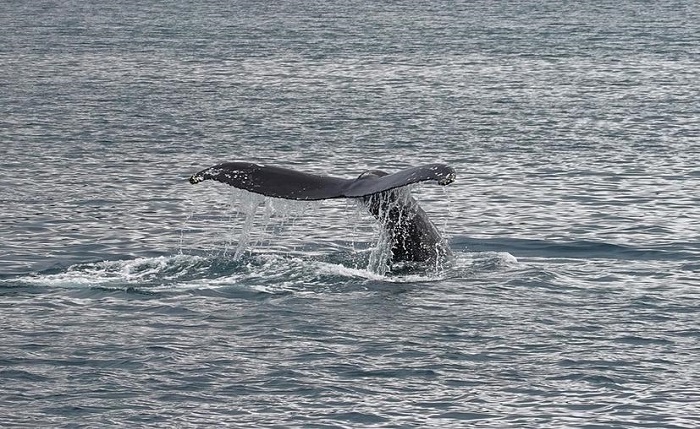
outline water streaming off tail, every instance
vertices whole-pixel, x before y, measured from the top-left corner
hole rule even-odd
[[[403,220],[405,213],[401,208],[406,206],[412,202],[408,187],[394,190],[385,193],[372,195],[366,199],[364,204],[369,207],[377,207],[377,221],[379,225],[376,243],[369,257],[367,269],[370,271],[383,274],[389,271],[390,267],[389,264],[392,257],[393,224],[400,224]]]
[[[205,201],[210,195],[202,196],[202,203],[194,202],[197,209],[189,217],[183,230],[181,252],[202,252],[239,260],[247,253],[263,253],[299,255],[321,259],[335,259],[342,254],[341,264],[379,274],[386,274],[391,268],[393,233],[397,224],[401,224],[405,215],[403,208],[417,204],[410,193],[412,186],[368,197],[365,201],[358,199],[343,199],[307,202],[266,197],[237,189],[230,192],[227,200]],[[378,207],[377,217],[371,216],[367,208],[374,205]]]

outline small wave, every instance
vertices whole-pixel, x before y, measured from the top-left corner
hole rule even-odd
[[[521,265],[515,256],[507,252],[492,252],[477,252],[473,253],[465,252],[455,253],[455,257],[448,272],[448,276],[453,277],[462,277],[479,273],[501,272],[508,271],[512,269],[521,268]]]
[[[519,263],[516,257],[507,252],[481,252],[474,255],[472,266],[476,271],[493,271],[511,268],[518,267]]]

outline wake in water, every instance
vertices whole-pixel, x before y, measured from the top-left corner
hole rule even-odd
[[[287,293],[365,290],[377,284],[422,284],[471,275],[478,272],[499,271],[517,266],[515,259],[508,254],[489,252],[475,255],[458,254],[451,267],[438,272],[432,271],[403,271],[381,275],[363,268],[358,268],[332,260],[320,260],[315,258],[286,255],[248,253],[236,260],[228,256],[179,255],[77,264],[62,270],[39,273],[2,280],[3,286],[24,287],[53,287],[73,289],[89,289],[137,292],[160,293],[216,289],[225,289],[231,291],[273,294]]]
[[[158,292],[216,289],[227,289],[257,293],[278,293],[333,290],[342,291],[367,288],[369,284],[404,284],[432,282],[487,271],[507,269],[518,263],[509,253],[485,252],[478,254],[461,253],[426,264],[418,262],[392,262],[392,237],[385,222],[401,222],[401,218],[388,216],[397,207],[409,204],[409,193],[389,192],[386,200],[378,199],[367,202],[379,207],[378,221],[368,214],[366,205],[356,200],[335,201],[335,205],[329,203],[293,201],[267,197],[235,189],[230,200],[215,206],[216,214],[193,211],[181,232],[180,249],[176,255],[82,263],[3,281],[18,286],[46,286],[66,288]],[[210,207],[195,201],[194,207]]]

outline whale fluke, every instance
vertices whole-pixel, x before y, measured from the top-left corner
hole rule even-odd
[[[207,168],[191,176],[188,181],[194,185],[208,179],[228,184],[237,188],[271,197],[307,201],[340,198],[359,198],[389,232],[392,244],[393,261],[433,262],[452,254],[448,246],[442,239],[437,229],[408,190],[399,189],[411,184],[428,181],[434,181],[441,185],[448,185],[455,180],[456,174],[453,168],[443,164],[430,164],[404,170],[391,174],[378,170],[366,171],[354,180],[306,173],[274,166],[268,166],[245,162],[226,162]]]
[[[451,167],[441,164],[431,164],[400,171],[396,173],[381,176],[364,174],[355,179],[347,179],[311,174],[284,168],[244,162],[229,162],[212,166],[193,175],[189,179],[190,183],[194,184],[207,180],[213,180],[231,185],[237,188],[271,197],[298,200],[318,200],[338,198],[359,198],[424,181],[435,181],[444,186],[455,180],[455,171]]]

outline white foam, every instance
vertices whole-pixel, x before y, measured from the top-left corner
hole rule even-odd
[[[201,257],[192,255],[174,255],[149,258],[137,258],[129,260],[103,261],[91,263],[72,265],[62,272],[53,274],[36,274],[12,279],[21,283],[46,286],[69,287],[106,286],[113,284],[140,284],[156,280],[162,282],[171,282],[186,274],[207,260]],[[206,265],[200,269],[206,271]]]
[[[500,271],[514,269],[521,267],[521,263],[511,254],[507,252],[477,252],[475,253],[456,253],[451,268],[454,271],[466,271],[475,273],[487,271]]]
[[[414,274],[396,275],[387,276],[382,274],[377,273],[367,268],[357,268],[349,267],[339,264],[320,262],[315,262],[315,271],[320,274],[324,275],[335,275],[343,277],[364,279],[368,280],[395,283],[407,283],[418,282],[437,281],[443,278],[442,274],[438,272]]]

